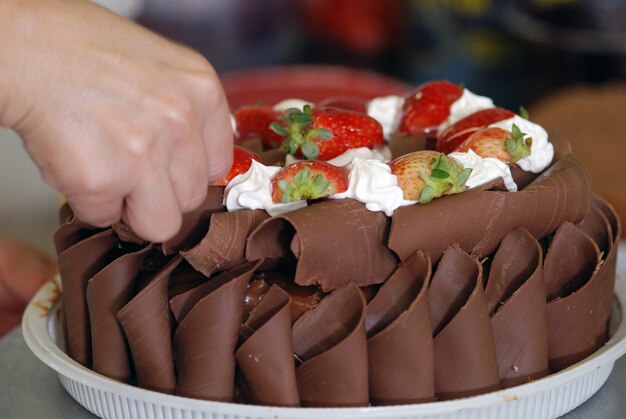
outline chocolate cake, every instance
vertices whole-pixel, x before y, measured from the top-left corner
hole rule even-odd
[[[207,400],[275,406],[344,407],[422,403],[466,397],[530,382],[571,366],[593,353],[607,341],[621,223],[612,206],[592,191],[589,173],[567,146],[554,140],[555,154],[547,169],[533,172],[510,166],[518,191],[508,190],[500,178],[427,202],[403,202],[388,216],[383,209],[373,210],[368,200],[329,197],[310,200],[306,206],[271,215],[261,208],[227,208],[225,198],[232,185],[210,186],[204,205],[184,217],[183,227],[174,239],[161,243],[146,243],[121,222],[107,229],[91,229],[75,218],[67,206],[61,210],[61,225],[54,237],[59,259],[67,354],[77,362],[107,377],[154,391]],[[429,130],[419,134],[401,133],[390,138],[389,149],[403,155],[431,145]],[[268,149],[264,158],[284,164],[284,153]]]

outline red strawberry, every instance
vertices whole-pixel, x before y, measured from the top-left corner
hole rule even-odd
[[[352,148],[365,147],[371,148],[384,142],[382,127],[376,120],[365,114],[333,108],[312,108],[307,105],[301,110],[293,108],[286,111],[283,120],[284,125],[279,123],[273,123],[271,127],[277,134],[286,137],[281,146],[282,150],[292,155],[303,156],[308,159],[329,160]]]
[[[515,114],[507,109],[499,108],[491,108],[476,112],[460,120],[446,129],[437,140],[437,150],[448,154],[461,144],[472,134],[496,122],[507,119],[512,118]]]
[[[270,125],[280,121],[282,114],[270,107],[258,105],[247,105],[236,110],[234,114],[237,124],[237,128],[238,136],[240,141],[255,137],[259,137],[266,148],[277,148],[285,138],[270,129]]]
[[[432,81],[423,84],[405,98],[399,130],[412,135],[420,135],[433,136],[436,132],[439,125],[446,120],[450,112],[450,105],[463,95],[463,89],[459,86],[446,81]]]
[[[392,171],[397,177],[398,185],[403,191],[404,198],[408,200],[416,200],[422,203],[426,203],[437,197],[461,192],[466,189],[465,183],[471,173],[471,169],[463,169],[462,165],[455,160],[439,152],[427,150],[422,150],[401,156],[389,163]]]
[[[252,164],[252,160],[256,160],[257,162],[261,162],[260,157],[255,153],[241,146],[235,145],[234,147],[233,164],[227,175],[220,180],[213,183],[211,185],[221,186],[225,186],[237,175],[247,172]]]
[[[332,165],[323,161],[315,160],[295,162],[283,168],[274,175],[271,182],[272,192],[272,199],[274,203],[287,203],[301,200],[316,199],[329,196],[338,193],[346,191],[349,185],[348,174],[347,169]]]
[[[529,156],[531,151],[530,149],[532,142],[532,138],[524,138],[525,134],[519,128],[516,124],[512,124],[512,132],[499,128],[487,128],[476,132],[466,139],[455,151],[460,152],[466,152],[470,149],[483,158],[496,158],[506,163],[514,163],[525,157]]]
[[[363,113],[367,113],[367,102],[363,99],[351,97],[332,97],[323,100],[315,106],[323,108],[326,107],[332,107],[340,109]]]

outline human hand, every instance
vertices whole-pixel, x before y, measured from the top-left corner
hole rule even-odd
[[[0,337],[20,323],[23,310],[37,290],[57,272],[56,263],[52,258],[41,251],[25,243],[0,237]]]
[[[138,235],[150,241],[161,242],[173,236],[181,226],[181,214],[199,206],[205,197],[208,183],[224,176],[232,164],[232,133],[227,102],[214,70],[202,56],[162,38],[87,1],[75,0],[1,0],[0,9],[0,125],[18,131],[30,155],[40,169],[44,180],[65,195],[76,215],[81,221],[99,227],[108,226],[121,217]]]

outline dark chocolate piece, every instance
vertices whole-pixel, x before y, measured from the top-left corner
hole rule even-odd
[[[318,284],[325,292],[349,283],[361,286],[384,282],[397,266],[397,259],[385,245],[388,227],[388,219],[382,212],[370,212],[359,202],[350,199],[325,201],[265,221],[249,236],[246,257],[250,260],[262,258],[280,258],[294,255],[298,260],[294,281],[300,285],[311,285]]]
[[[184,214],[181,228],[177,234],[172,238],[162,243],[162,247],[164,254],[169,255],[185,249],[191,248],[200,241],[208,229],[210,217],[214,213],[226,211],[223,205],[223,197],[224,187],[220,186],[209,186],[207,196],[204,202],[194,211]]]
[[[124,331],[131,351],[138,387],[170,394],[174,392],[176,384],[172,344],[172,316],[169,309],[168,298],[168,282],[171,274],[181,261],[181,257],[175,257],[162,270],[158,272],[136,296],[117,313],[117,317]]]
[[[66,343],[66,353],[74,360],[87,367],[91,366],[91,340],[89,316],[86,299],[87,286],[88,280],[108,264],[113,258],[115,253],[114,248],[118,240],[111,230],[106,230],[87,238],[63,250],[59,255],[58,260],[63,292],[62,292],[64,316],[65,320],[64,326]]]
[[[120,241],[125,242],[133,243],[139,245],[145,245],[146,241],[142,238],[137,235],[124,221],[120,220],[111,225],[112,229],[118,237]]]
[[[286,158],[286,153],[279,149],[272,149],[258,153],[264,165],[271,166],[284,166]]]
[[[174,346],[177,380],[175,394],[186,397],[218,401],[232,401],[234,394],[235,366],[235,350],[239,334],[239,330],[244,312],[244,300],[246,285],[259,263],[249,263],[222,273],[209,281],[210,287],[201,286],[192,290],[187,302],[191,307],[186,313],[178,312],[179,324],[174,337]]]
[[[419,249],[427,251],[433,261],[438,260],[449,243],[458,243],[460,248],[478,257],[486,256],[494,252],[506,233],[518,227],[526,228],[535,238],[540,239],[553,232],[563,221],[580,222],[589,210],[591,203],[591,182],[589,174],[582,164],[570,154],[555,163],[523,190],[518,192],[510,192],[471,190],[463,193],[439,198],[427,204],[418,204],[399,208],[393,215],[388,245],[403,261]]]
[[[101,229],[91,229],[87,228],[77,219],[71,214],[70,214],[64,223],[62,223],[54,234],[53,239],[57,256],[74,245],[87,238],[104,230]]]
[[[517,229],[506,234],[493,259],[488,279],[485,295],[491,315],[491,321],[498,364],[499,374],[503,387],[510,387],[528,382],[545,376],[549,373],[548,366],[548,338],[546,314],[546,292],[543,278],[542,251],[536,239],[525,230]]]
[[[245,251],[246,241],[249,235],[261,222],[269,217],[265,211],[244,209],[232,212],[215,213],[211,218],[208,231],[204,238],[193,248],[180,253],[195,269],[208,277],[215,272],[230,269],[245,262]]]
[[[290,298],[288,294],[277,285],[273,285],[255,308],[246,322],[241,328],[246,331],[241,335],[244,341],[239,348],[235,355],[241,376],[245,383],[241,388],[246,390],[247,399],[251,404],[278,406],[299,406],[299,399],[295,371],[291,330]]]
[[[599,249],[592,238],[571,223],[564,223],[556,232],[548,250],[545,260],[544,273],[548,298],[547,313],[549,340],[549,365],[553,372],[559,371],[585,358],[596,350],[598,343],[598,325],[599,317],[596,311],[598,292],[597,270],[602,262]]]
[[[392,155],[392,159],[417,151],[429,149],[427,146],[428,141],[425,137],[415,136],[411,136],[401,133],[392,136],[391,140],[388,145]]]
[[[368,405],[368,367],[366,333],[364,324],[365,310],[365,301],[359,289],[352,283],[334,291],[314,309],[305,313],[294,323],[292,331],[294,352],[303,363],[296,368],[298,388],[302,406],[315,407],[355,407]]]
[[[420,251],[397,269],[383,285],[367,307],[365,324],[368,335],[369,384],[370,398],[373,405],[390,405],[415,403],[433,401],[435,397],[433,341],[428,296],[428,288],[431,272],[431,265],[428,255]]]
[[[86,297],[89,313],[92,347],[92,369],[97,372],[108,377],[124,382],[129,382],[131,377],[131,365],[129,357],[129,351],[124,332],[117,318],[117,312],[130,301],[143,259],[152,246],[150,245],[135,252],[123,255],[109,264],[91,278],[88,283]]]
[[[433,277],[429,291],[429,298],[434,334],[435,388],[437,398],[441,400],[460,398],[496,390],[500,388],[500,383],[495,349],[489,315],[482,285],[482,269],[477,260],[456,247],[449,247],[444,254]]]

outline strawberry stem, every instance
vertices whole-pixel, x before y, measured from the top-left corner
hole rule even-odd
[[[532,138],[523,138],[527,135],[522,132],[516,124],[513,124],[511,131],[512,137],[505,140],[505,146],[507,151],[511,157],[511,162],[514,163],[526,157],[530,156],[532,143]]]
[[[282,203],[287,203],[302,200],[315,199],[327,196],[329,195],[328,190],[330,183],[322,174],[313,175],[307,167],[294,175],[292,183],[282,180],[277,182],[278,187],[282,190],[282,195],[281,199]]]
[[[270,125],[270,129],[279,135],[285,136],[280,148],[284,152],[294,155],[299,149],[306,159],[316,159],[319,154],[319,147],[316,141],[325,141],[334,137],[331,131],[325,128],[312,129],[314,120],[310,105],[305,105],[302,110],[295,108],[286,109],[283,119],[284,125],[276,122]]]
[[[423,170],[419,175],[426,185],[421,192],[419,200],[420,203],[427,203],[436,198],[447,195],[463,192],[466,188],[465,184],[471,173],[472,169],[463,169],[459,163],[447,157],[445,154],[441,153],[438,158],[433,158],[431,162],[431,173],[429,177]]]

